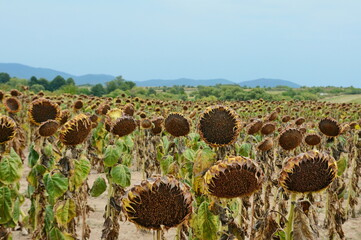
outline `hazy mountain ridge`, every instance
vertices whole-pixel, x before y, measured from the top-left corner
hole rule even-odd
[[[0,72],[5,72],[14,77],[29,79],[33,76],[40,78],[44,78],[51,80],[59,75],[65,78],[73,78],[77,85],[90,84],[94,85],[99,83],[103,84],[114,79],[115,76],[104,74],[89,74],[78,76],[67,73],[46,68],[37,68],[15,63],[0,63]],[[165,80],[163,79],[154,79],[143,81],[134,81],[137,85],[143,87],[155,87],[180,85],[191,86],[197,86],[201,85],[206,86],[213,86],[219,84],[227,85],[234,84],[238,84],[242,86],[253,87],[273,87],[281,85],[296,88],[301,86],[297,84],[289,81],[278,79],[269,79],[263,78],[254,80],[239,82],[238,83],[225,79],[208,79],[200,80],[185,78],[180,78],[178,79]]]
[[[39,68],[31,67],[26,65],[15,63],[0,63],[0,72],[7,72],[10,76],[15,77],[29,79],[33,76],[40,78],[44,78],[48,80],[52,80],[59,75],[66,79],[69,78],[73,78],[78,85],[87,84],[91,84],[104,83],[112,80],[116,77],[110,75],[102,74],[89,74],[78,76],[67,73],[46,68]]]

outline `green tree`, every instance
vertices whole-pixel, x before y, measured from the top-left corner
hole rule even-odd
[[[63,86],[66,85],[66,80],[62,77],[58,75],[59,76],[57,76],[50,82],[50,86],[49,87],[51,91],[54,91],[59,89]]]
[[[50,84],[48,80],[44,78],[41,78],[37,80],[39,82],[36,84],[39,84],[43,86],[46,90],[51,90],[50,88]]]
[[[106,91],[103,86],[102,84],[98,84],[94,85],[91,89],[91,91],[90,91],[92,95],[100,97],[104,95],[106,92]]]
[[[130,81],[127,81],[122,78],[122,76],[118,76],[113,80],[109,82],[106,83],[106,92],[109,93],[113,92],[114,90],[119,89],[125,91],[132,89],[134,86],[135,88],[135,83]]]
[[[29,84],[29,86],[32,86],[38,84],[39,86],[39,82],[38,79],[34,76],[33,75],[30,79]],[[46,87],[44,86],[43,86],[44,88]]]
[[[39,92],[40,91],[44,91],[45,89],[46,88],[42,85],[38,84],[34,84],[30,86],[30,90],[34,92],[35,93]]]
[[[69,85],[76,85],[74,79],[73,78],[69,78],[66,80],[66,84]]]
[[[7,73],[1,72],[0,75],[0,83],[6,83],[10,81],[10,75]]]

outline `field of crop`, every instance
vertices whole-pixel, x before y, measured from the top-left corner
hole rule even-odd
[[[361,105],[354,103],[336,103],[309,101],[276,101],[268,102],[263,100],[245,101],[165,101],[127,97],[123,95],[116,98],[92,97],[85,95],[49,95],[14,90],[0,93],[0,240],[16,239],[20,240],[31,239],[108,239],[170,239],[185,240],[278,239],[282,240],[335,239],[361,239],[360,223],[361,219],[360,189],[361,183]]]
[[[361,94],[354,94],[350,95],[351,94],[347,95],[341,95],[329,97],[327,97],[321,100],[324,101],[334,103],[356,103],[361,104]]]

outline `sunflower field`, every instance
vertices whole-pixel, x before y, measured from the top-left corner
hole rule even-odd
[[[296,240],[331,239],[349,239],[344,224],[360,216],[361,138],[361,105],[353,103],[342,104],[313,101],[266,101],[262,99],[247,101],[167,101],[152,99],[131,98],[123,94],[115,98],[95,97],[84,95],[47,95],[42,92],[35,94],[26,90],[0,91],[0,240],[17,239],[22,235],[26,239],[44,240],[99,239],[109,240],[142,238],[125,236],[124,222],[133,225],[151,239],[202,240],[263,239]],[[103,202],[101,236],[94,236],[94,226],[90,225],[89,219],[94,210],[89,201]],[[97,177],[92,181],[88,181],[95,173]]]

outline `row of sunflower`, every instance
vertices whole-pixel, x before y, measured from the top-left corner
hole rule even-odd
[[[323,228],[327,228],[329,237],[336,236],[343,238],[342,223],[350,217],[356,216],[357,198],[360,193],[359,183],[360,171],[360,120],[359,104],[331,104],[316,102],[267,102],[262,100],[242,102],[194,102],[147,100],[122,96],[115,98],[100,98],[81,95],[48,96],[14,90],[9,93],[0,92],[0,99],[3,103],[0,118],[0,239],[11,239],[11,229],[18,226],[30,232],[32,239],[91,239],[91,230],[86,221],[92,210],[87,201],[89,197],[97,197],[108,191],[101,239],[117,239],[121,233],[119,221],[123,220],[122,216],[142,229],[153,230],[157,239],[164,239],[164,230],[177,227],[176,239],[319,239]],[[24,164],[31,168],[27,177],[28,187],[26,194],[20,193],[20,181]],[[135,185],[131,183],[131,171],[141,171],[144,181]],[[92,168],[102,174],[90,188],[87,180]],[[314,206],[321,204],[326,215],[322,228],[319,223],[319,212]],[[32,202],[28,213],[23,213],[21,206],[26,197]]]

